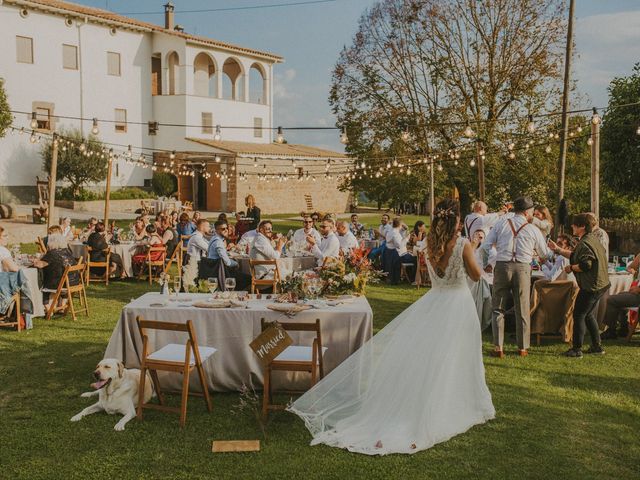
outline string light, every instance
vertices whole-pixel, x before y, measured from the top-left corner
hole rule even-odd
[[[475,167],[475,165],[476,163],[474,158],[471,158],[470,163],[469,163],[471,167]]]
[[[640,126],[638,126],[638,128],[636,130],[636,135],[640,136]]]
[[[466,126],[463,133],[464,133],[464,136],[468,138],[471,138],[475,136],[475,133],[469,123],[468,121],[466,125]]]
[[[170,160],[174,160],[176,157],[176,151],[174,150],[170,153],[169,158]]]
[[[281,126],[280,125],[277,129],[276,143],[280,144],[284,143],[284,137],[283,130]]]
[[[92,126],[91,133],[94,135],[98,135],[99,133],[98,122],[97,118],[94,117],[92,120]]]
[[[32,129],[36,129],[38,125],[37,122],[37,117],[36,112],[32,112],[31,115],[31,120],[30,125]]]
[[[341,143],[346,145],[347,144],[349,140],[348,139],[346,128],[347,127],[343,127],[342,133],[340,139],[340,141]]]
[[[592,144],[593,146],[593,140],[590,136],[587,140],[587,145],[591,146]]]
[[[35,132],[32,132],[31,136],[30,137],[30,142],[33,143],[31,144],[36,143],[37,139],[36,134],[35,136]]]
[[[220,163],[221,161],[221,157],[218,155],[216,155],[214,161],[215,159],[215,163]]]
[[[221,141],[221,127],[220,125],[216,125],[216,128],[214,137],[214,141],[218,142]]]
[[[596,107],[593,107],[592,112],[593,112],[592,115],[591,121],[593,125],[596,125],[600,123],[601,121],[601,120]]]
[[[407,141],[408,141],[410,137],[409,128],[407,125],[401,135],[401,139],[406,142]]]
[[[533,119],[533,115],[529,114],[527,126],[526,128],[528,133],[532,134],[535,133],[536,127]]]

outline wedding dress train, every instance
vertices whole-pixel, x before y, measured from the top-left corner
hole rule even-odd
[[[398,316],[362,347],[291,405],[288,409],[302,418],[313,437],[311,444],[324,444],[370,455],[382,455],[392,453],[414,453],[431,447],[467,430],[471,427],[494,418],[495,412],[485,380],[481,346],[481,333],[475,305],[466,282],[466,273],[462,258],[464,239],[458,238],[443,277],[438,277],[429,264],[432,289]]]

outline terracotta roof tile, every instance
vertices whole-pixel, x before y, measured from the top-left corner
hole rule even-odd
[[[342,153],[310,146],[295,144],[282,144],[274,143],[266,144],[246,142],[230,141],[216,141],[204,139],[191,138],[187,138],[187,140],[212,147],[222,151],[244,156],[255,156],[283,158],[316,158],[347,159],[349,158],[346,154]]]

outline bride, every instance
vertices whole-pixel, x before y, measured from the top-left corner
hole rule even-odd
[[[412,453],[429,448],[467,430],[471,427],[494,418],[495,412],[485,380],[481,346],[481,333],[475,305],[466,282],[467,275],[476,282],[481,276],[481,270],[475,261],[471,245],[457,234],[460,220],[459,203],[448,199],[438,203],[427,240],[429,258],[428,267],[433,288],[392,321],[361,348],[291,405],[288,409],[302,418],[313,437],[311,444],[324,444],[370,455],[382,455],[392,453]]]

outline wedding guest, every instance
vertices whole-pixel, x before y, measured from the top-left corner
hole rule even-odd
[[[314,227],[314,222],[310,215],[304,213],[303,218],[303,227],[295,231],[293,237],[293,241],[299,244],[306,243],[306,238],[308,235],[312,235],[315,237],[317,245],[321,243],[321,238],[320,234]]]
[[[74,236],[73,227],[72,229],[71,222],[71,218],[69,217],[65,217],[60,221],[61,232],[69,241],[73,240]]]
[[[47,233],[48,235],[42,238],[45,247],[49,246],[48,245],[48,237],[53,234],[55,233],[62,234],[62,229],[60,225],[53,225],[48,228]]]
[[[194,224],[198,222],[202,217],[202,215],[200,211],[194,211],[192,217],[192,221]]]
[[[340,246],[340,250],[343,255],[348,255],[351,250],[359,247],[358,241],[353,233],[350,229],[351,225],[347,226],[347,223],[343,221],[339,221],[335,224],[336,231],[338,238]]]
[[[255,228],[254,230],[250,230],[244,233],[240,239],[237,244],[238,246],[247,247],[250,249],[258,233],[258,232]]]
[[[500,219],[490,231],[482,245],[483,253],[483,267],[487,266],[491,247],[496,246],[496,265],[493,272],[494,276],[492,302],[492,327],[495,350],[492,354],[500,358],[504,357],[503,349],[504,333],[504,317],[507,301],[512,297],[515,305],[516,321],[516,337],[519,356],[527,356],[530,342],[530,310],[531,264],[535,252],[542,258],[551,258],[553,253],[549,249],[541,232],[530,223],[534,209],[533,201],[528,197],[520,197],[514,201],[514,217]]]
[[[282,248],[286,242],[286,238],[282,236],[275,236],[271,220],[262,220],[258,227],[258,233],[254,241],[250,251],[250,258],[254,260],[273,260],[281,257]],[[267,266],[255,266],[256,276],[261,279],[266,278],[273,277],[274,269]],[[275,248],[272,244],[273,239],[276,243]]]
[[[83,235],[85,239],[86,238],[94,231],[95,227],[95,226],[98,222],[98,219],[95,217],[91,217],[88,222],[87,225],[83,231]]]
[[[603,247],[605,251],[607,262],[609,258],[609,243],[610,245],[609,237],[606,231],[599,227],[599,222],[598,218],[595,214],[591,212],[587,212],[586,214],[589,218],[590,223],[594,224],[595,226],[592,231],[592,234],[597,238],[599,242]]]
[[[145,229],[146,227],[146,226],[150,224],[150,218],[149,213],[144,212],[140,217],[143,223]]]
[[[67,266],[75,266],[77,262],[68,246],[68,242],[65,236],[60,233],[54,233],[49,236],[49,249],[39,260],[35,260],[33,264],[42,271],[43,289],[56,291]],[[80,279],[77,271],[69,274],[70,285],[78,285]],[[49,308],[53,297],[53,293],[45,292],[43,298],[45,305],[45,309]]]
[[[249,226],[249,222],[245,218],[245,211],[240,211],[235,214],[236,221],[235,228],[236,237],[239,239],[249,230],[250,230]]]
[[[541,205],[537,205],[534,210],[532,222],[536,227],[538,227],[545,238],[549,238],[551,234],[553,227],[553,219],[548,208]]]
[[[245,197],[245,204],[247,208],[246,213],[246,218],[249,219],[249,229],[256,229],[260,221],[260,217],[261,213],[259,208],[256,205],[255,199],[253,195],[250,194]]]
[[[381,222],[378,228],[374,231],[375,235],[380,241],[380,245],[377,247],[372,249],[368,256],[369,259],[373,261],[380,256],[381,258],[385,249],[386,243],[386,234],[388,229],[391,228],[390,218],[388,214],[384,213],[381,217]]]
[[[416,247],[423,249],[426,241],[426,237],[427,231],[425,222],[421,220],[417,220],[409,236],[407,244],[407,249],[411,250]]]
[[[552,261],[547,261],[541,264],[541,271],[545,274],[545,278],[549,280],[559,279],[566,267],[570,263],[568,259],[561,255],[555,255]],[[558,236],[556,242],[560,249],[573,251],[575,248],[575,243],[572,238],[567,235],[563,234]],[[571,274],[569,274],[571,279],[576,278]]]
[[[318,228],[317,226],[320,221],[320,214],[317,212],[313,212],[311,215],[311,217],[313,221],[313,225],[314,229],[318,230]]]
[[[170,216],[163,216],[161,219],[161,226],[162,232],[161,236],[163,245],[165,246],[168,258],[172,256],[179,243],[179,239],[177,231],[172,225],[172,221]]]
[[[190,220],[189,216],[185,211],[180,215],[178,225],[175,227],[180,239],[184,236],[190,236],[195,232],[197,228],[195,223]],[[187,246],[189,239],[187,238],[182,240],[183,246]]]
[[[627,308],[640,307],[640,287],[634,282],[628,291],[612,295],[607,298],[605,318],[605,323],[608,328],[601,336],[602,339],[615,339],[619,336],[625,338],[628,334]],[[627,266],[626,271],[636,277],[640,267],[640,254],[638,254],[631,263]]]
[[[226,246],[228,231],[228,225],[221,221],[216,221],[214,225],[215,233],[212,237],[208,247],[207,257],[202,259],[199,265],[199,278],[217,277],[220,285],[224,285],[224,279],[230,277],[236,278],[236,288],[239,290],[245,289],[250,281],[250,276],[243,273],[239,270],[239,263],[229,257]]]
[[[352,214],[351,217],[351,221],[348,227],[349,227],[350,232],[356,237],[360,236],[362,233],[364,229],[364,225],[358,222],[359,218],[357,214]]]
[[[483,230],[475,230],[474,236],[471,240],[471,244],[474,249],[474,256],[479,266],[483,266],[483,251],[481,248],[486,238],[487,233]],[[488,256],[487,265],[484,269],[484,273],[492,274],[495,267],[497,255],[497,251],[494,245],[490,249]]]
[[[597,224],[594,215],[582,213],[574,216],[571,223],[573,235],[578,237],[579,241],[574,251],[562,249],[553,241],[549,241],[549,245],[555,253],[570,259],[570,264],[565,268],[565,272],[575,274],[579,289],[575,302],[573,314],[574,319],[572,348],[565,352],[564,356],[572,358],[579,358],[583,356],[582,347],[586,328],[589,332],[591,340],[591,346],[586,353],[595,354],[604,354],[601,344],[601,340],[596,315],[596,311],[600,298],[609,290],[608,262],[604,248],[596,236],[592,233]]]
[[[169,216],[171,223],[172,228],[176,228],[174,227],[177,226],[179,217],[179,213],[175,210],[172,210],[169,215]]]
[[[106,238],[105,226],[103,222],[98,222],[95,227],[93,233],[91,233],[85,243],[91,248],[90,259],[93,262],[106,262],[106,255],[103,251],[109,247]],[[110,257],[110,275],[119,278],[123,278],[124,274],[123,260],[119,254],[111,252]],[[100,273],[104,274],[104,269],[92,268],[92,272],[100,275]]]
[[[338,258],[340,250],[340,243],[338,238],[334,232],[335,224],[332,219],[323,219],[319,226],[320,230],[321,240],[319,244],[317,243],[316,238],[313,234],[307,235],[306,240],[307,241],[309,250],[317,260],[317,265],[322,266],[325,259],[328,258]]]
[[[187,254],[189,258],[195,258],[199,261],[202,257],[206,257],[209,246],[209,241],[204,237],[210,234],[210,223],[205,219],[199,219],[196,225],[196,229],[189,239],[187,245]],[[187,258],[184,263],[189,263]]]
[[[141,243],[140,241],[138,251],[132,258],[132,267],[135,276],[138,276],[141,272],[147,260],[147,251],[148,247],[154,247],[162,246],[163,244],[161,236],[157,232],[156,225],[150,224],[146,228],[146,237]],[[150,260],[153,261],[158,261],[162,256],[162,251],[156,251],[152,253]]]
[[[476,230],[483,229],[488,232],[507,211],[506,206],[505,206],[498,212],[488,213],[488,208],[485,202],[478,200],[472,205],[472,212],[465,217],[464,224],[464,228],[467,238],[472,239]]]
[[[207,254],[207,258],[214,260],[222,260],[226,267],[234,268],[238,268],[238,263],[229,257],[227,251],[226,244],[228,232],[228,226],[226,222],[217,220],[214,224],[214,228],[215,232],[209,243]]]
[[[142,241],[147,237],[146,226],[144,220],[142,216],[136,218],[133,227],[133,241],[138,242]]]
[[[7,249],[8,239],[8,232],[2,227],[0,227],[0,272],[15,272],[19,271],[20,267],[14,261],[10,251]]]
[[[226,213],[220,213],[218,216],[217,220],[226,222],[228,227],[228,238],[227,236],[229,243],[227,246],[228,248],[233,245],[230,242],[236,242],[238,239],[235,228],[235,226],[230,223],[229,222]]]
[[[387,230],[386,239],[386,247],[385,256],[386,270],[389,274],[389,280],[392,285],[398,284],[400,279],[401,263],[412,263],[415,268],[417,258],[407,251],[406,247],[408,238],[403,233],[406,229],[406,225],[403,224],[399,218],[394,218],[392,224],[392,228]],[[410,273],[408,278],[412,278]]]

